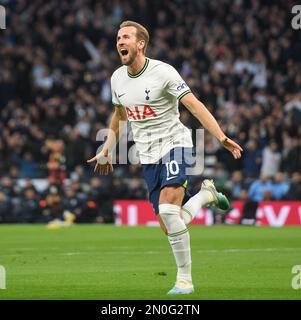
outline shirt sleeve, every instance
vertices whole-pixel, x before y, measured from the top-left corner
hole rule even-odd
[[[171,66],[168,66],[167,70],[165,71],[166,81],[165,87],[168,93],[175,97],[179,100],[187,94],[191,92],[190,88],[188,86],[177,71],[176,70],[176,69]]]
[[[118,99],[115,89],[113,77],[111,77],[111,90],[112,100],[112,104],[115,106],[122,106],[122,105]]]

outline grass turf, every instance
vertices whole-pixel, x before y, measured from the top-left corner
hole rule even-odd
[[[166,293],[174,283],[176,271],[174,260],[168,243],[162,232],[157,227],[118,227],[105,225],[76,225],[56,230],[48,230],[43,225],[0,225],[0,264],[6,268],[6,290],[0,290],[0,299],[96,299],[101,300],[112,299],[190,299],[301,299],[301,290],[293,290],[291,284],[293,276],[291,268],[295,265],[301,265],[301,227],[274,228],[238,226],[222,226],[204,227],[194,226],[190,228],[195,293],[187,296],[167,296]]]

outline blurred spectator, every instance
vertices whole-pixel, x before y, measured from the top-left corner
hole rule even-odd
[[[17,195],[16,190],[16,186],[15,186],[13,181],[10,177],[6,176],[5,176],[1,178],[0,191],[4,193],[6,195],[11,198],[15,197]]]
[[[23,195],[22,200],[19,206],[16,206],[15,211],[15,222],[31,223],[36,221],[39,220],[40,211],[39,204],[39,197],[35,190],[32,188],[26,188]]]
[[[289,184],[287,180],[287,178],[285,174],[281,172],[279,172],[275,174],[274,181],[273,181],[271,190],[272,194],[272,198],[275,200],[281,200],[285,198],[287,193],[289,189]]]
[[[246,177],[250,177],[254,178],[258,176],[260,170],[262,159],[261,151],[258,147],[258,142],[257,144],[256,140],[252,139],[247,144],[243,154],[243,166],[244,174]]]
[[[129,199],[128,196],[128,192],[129,188],[128,187],[125,183],[124,181],[119,178],[113,178],[111,190],[113,190],[115,199]]]
[[[281,156],[280,152],[278,150],[278,146],[276,142],[274,141],[270,141],[272,142],[268,146],[263,149],[262,163],[261,170],[261,175],[263,175],[269,177],[273,177],[278,171],[280,166]]]
[[[84,167],[80,165],[77,165],[74,170],[75,171],[71,172],[70,177],[72,181],[76,181],[81,183],[82,184],[90,183],[88,182],[89,178],[90,178],[85,171]]]
[[[297,171],[301,171],[301,139],[295,138],[294,137],[291,141],[291,145],[287,148],[282,160],[281,167],[282,171],[289,172],[287,173],[292,173]]]
[[[132,179],[131,179],[129,191],[128,195],[128,199],[138,200],[141,199],[147,199],[147,194],[146,189],[144,185],[144,183],[142,179],[134,178]]]
[[[246,182],[241,171],[234,171],[232,175],[232,179],[231,179],[229,184],[229,188],[232,192],[232,198],[235,200],[244,199],[246,198],[247,186]]]
[[[65,150],[66,158],[66,164],[69,169],[72,170],[78,165],[80,165],[84,163],[86,159],[85,154],[86,142],[80,134],[78,129],[74,128],[66,135],[66,146]]]
[[[24,156],[22,158],[17,155],[13,155],[12,158],[19,167],[19,178],[39,178],[40,176],[40,167],[37,162],[34,161],[32,153],[28,152],[25,152]]]
[[[294,172],[292,176],[290,185],[286,195],[286,199],[289,200],[297,201],[301,201],[301,176],[300,172]]]
[[[249,198],[251,201],[260,202],[260,201],[267,200],[271,197],[272,183],[267,176],[261,175],[259,179],[255,180],[250,186],[248,193],[249,194]]]
[[[64,190],[64,197],[63,199],[64,209],[70,211],[70,212],[76,214],[74,215],[80,216],[82,213],[82,201],[78,198],[76,193],[75,190],[70,187],[65,187]]]
[[[64,142],[61,140],[47,140],[46,143],[47,148],[49,148],[50,152],[49,158],[47,163],[47,167],[49,172],[49,178],[52,179],[56,180],[58,184],[62,184],[66,176],[66,159],[63,153],[64,146]]]
[[[96,221],[100,223],[107,222],[112,222],[113,212],[113,207],[112,196],[108,187],[103,184],[101,178],[97,177],[93,177],[90,181],[90,189],[87,195],[87,209],[86,216],[89,216],[94,222]]]
[[[38,222],[49,222],[55,219],[63,220],[64,207],[63,206],[62,199],[57,190],[52,187],[44,200],[40,201],[40,205],[42,209],[41,212],[42,215],[38,218]]]
[[[0,223],[5,223],[10,222],[11,218],[12,219],[11,215],[12,211],[12,205],[10,197],[3,192],[0,191]]]

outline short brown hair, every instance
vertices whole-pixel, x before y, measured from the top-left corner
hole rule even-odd
[[[138,41],[139,40],[143,40],[145,41],[145,45],[143,49],[143,53],[145,54],[146,50],[149,40],[149,33],[147,29],[145,27],[138,23],[133,21],[125,21],[120,24],[120,29],[124,27],[127,27],[131,26],[136,28],[136,33]]]

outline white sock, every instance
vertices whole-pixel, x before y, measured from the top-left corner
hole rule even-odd
[[[203,207],[209,204],[214,201],[214,198],[211,192],[207,190],[200,190],[197,194],[192,197],[182,206],[181,215],[185,225],[188,225],[194,218],[199,210]]]
[[[159,207],[159,213],[167,229],[168,235],[168,239],[172,249],[178,269],[177,274],[177,280],[181,279],[187,281],[192,282],[191,271],[191,261],[190,242],[190,238],[188,230],[183,220],[181,219],[180,214],[181,209],[179,206],[170,204],[160,204]]]

